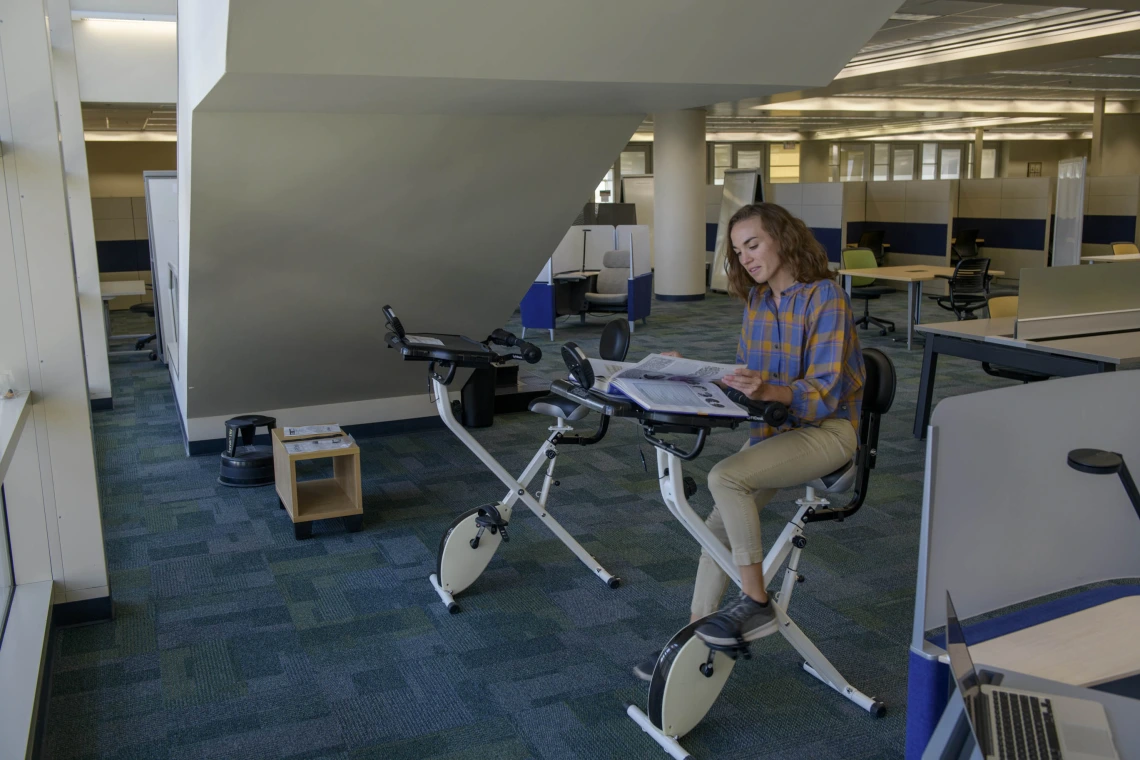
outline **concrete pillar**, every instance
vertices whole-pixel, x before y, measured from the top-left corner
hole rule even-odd
[[[973,172],[972,177],[976,179],[981,178],[982,156],[983,146],[984,128],[978,127],[975,131],[975,138],[973,156]]]
[[[1102,174],[1103,133],[1104,129],[1105,107],[1105,95],[1097,94],[1094,98],[1093,106],[1092,137],[1090,149],[1090,158],[1088,172],[1089,176],[1098,176]]]
[[[89,392],[93,408],[104,408],[110,405],[112,393],[108,362],[107,346],[92,210],[71,13],[70,0],[48,0],[49,23],[66,189]]]
[[[655,261],[654,288],[658,300],[686,301],[703,299],[705,291],[705,198],[707,149],[706,144],[706,113],[703,108],[654,114],[654,229]]]

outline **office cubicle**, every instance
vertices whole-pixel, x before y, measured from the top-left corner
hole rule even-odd
[[[769,200],[785,208],[791,213],[804,221],[827,254],[829,262],[840,263],[848,224],[862,224],[865,214],[866,183],[860,182],[844,183],[781,183],[768,185]]]
[[[991,268],[1005,272],[1003,279],[1017,281],[1021,269],[1048,266],[1055,192],[1055,178],[1042,177],[1036,178],[970,179],[960,181],[958,211],[953,220],[952,229],[955,234],[962,229],[978,229],[980,254],[991,259]]]
[[[913,180],[909,181],[886,181],[863,183],[865,187],[865,215],[862,221],[851,220],[846,223],[845,243],[857,244],[864,230],[884,230],[887,247],[886,265],[946,265],[950,258],[951,222],[958,209],[958,180]],[[855,207],[858,202],[853,198],[850,205]]]
[[[1085,213],[1082,238],[1081,256],[1108,255],[1112,254],[1109,244],[1113,242],[1135,242],[1140,239],[1140,175],[1090,177],[1087,182],[1085,196]]]

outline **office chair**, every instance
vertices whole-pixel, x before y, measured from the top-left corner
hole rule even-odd
[[[895,292],[892,287],[874,286],[874,277],[852,277],[851,298],[864,300],[865,304],[864,314],[855,321],[855,325],[867,329],[872,323],[880,328],[880,335],[885,336],[888,330],[894,333],[895,327],[893,322],[872,316],[869,312],[869,300],[877,300],[882,296]],[[853,248],[842,251],[843,269],[876,269],[878,265],[874,252],[867,248]]]
[[[867,230],[862,233],[857,248],[863,248],[871,250],[874,254],[875,260],[882,267],[885,256],[884,248],[885,236],[885,230]]]
[[[1127,255],[1140,253],[1140,250],[1135,243],[1129,242],[1114,242],[1110,244],[1113,255]]]
[[[948,288],[949,294],[945,296],[933,295],[929,297],[935,300],[940,307],[952,311],[958,320],[977,319],[975,311],[987,306],[990,258],[980,257],[960,259],[955,267],[955,272],[948,280]]]
[[[956,262],[961,259],[978,257],[979,253],[977,241],[980,231],[977,229],[964,229],[958,231],[955,235],[955,241],[951,247],[952,260]]]
[[[1002,366],[991,365],[987,362],[981,362],[983,371],[992,376],[1007,379],[1015,380],[1025,383],[1034,382],[1049,379],[1050,375],[1034,372],[1014,369]],[[988,299],[988,312],[990,318],[1016,317],[1018,309],[1018,296],[1001,296]]]
[[[596,292],[587,292],[581,316],[584,322],[586,311],[614,312],[623,312],[627,310],[628,294],[628,283],[630,272],[630,251],[608,251],[603,257],[602,268],[597,276],[595,287]]]

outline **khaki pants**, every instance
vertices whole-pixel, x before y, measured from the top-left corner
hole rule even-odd
[[[731,550],[733,561],[739,566],[763,562],[759,512],[775,495],[778,489],[797,486],[834,471],[853,457],[858,442],[851,422],[844,419],[826,419],[817,427],[805,427],[787,431],[762,441],[726,458],[713,467],[708,476],[708,483],[715,505],[706,522],[713,534]],[[695,585],[691,611],[694,616],[708,615],[720,608],[728,578],[708,553],[702,550]]]

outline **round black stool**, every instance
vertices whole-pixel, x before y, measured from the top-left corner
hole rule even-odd
[[[221,471],[218,480],[222,485],[234,487],[257,487],[271,485],[275,482],[272,447],[267,445],[253,445],[256,428],[264,427],[271,431],[276,425],[276,418],[260,415],[245,415],[226,420],[226,450],[220,455],[221,463]],[[239,433],[242,445],[238,445]]]

